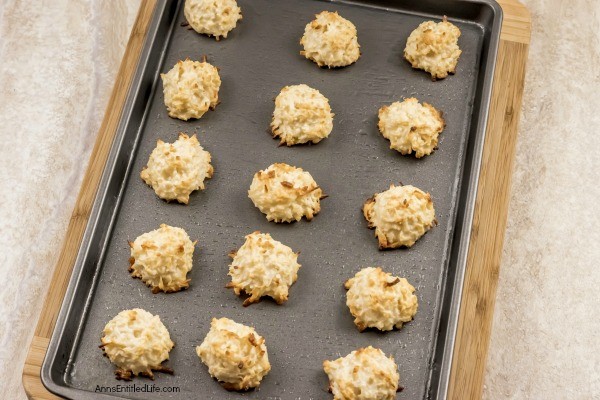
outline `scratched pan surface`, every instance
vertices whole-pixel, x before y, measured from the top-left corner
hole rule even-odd
[[[322,369],[322,360],[340,357],[359,347],[372,345],[395,357],[404,387],[398,399],[444,398],[446,388],[461,288],[501,15],[494,2],[325,1],[311,0],[239,0],[245,18],[226,40],[216,41],[179,26],[184,20],[182,3],[160,1],[150,30],[72,278],[42,370],[43,382],[54,393],[73,398],[106,398],[96,388],[117,385],[111,364],[98,347],[103,326],[121,310],[138,307],[159,315],[176,343],[167,364],[176,372],[173,376],[158,373],[154,385],[177,388],[177,393],[120,392],[109,395],[129,398],[220,399],[328,399],[328,380]],[[244,309],[242,300],[226,289],[229,251],[242,245],[245,235],[256,230],[267,232],[300,253],[299,281],[291,288],[289,301],[280,307],[268,299]],[[211,377],[194,352],[208,331],[212,317],[227,317],[252,326],[266,338],[272,370],[257,390],[244,393],[225,392]],[[420,307],[415,319],[400,331],[359,333],[345,304],[343,282],[365,266],[380,266],[396,275],[406,277],[416,288]],[[379,251],[373,231],[367,229],[360,206],[370,196],[400,182],[415,185],[432,194],[439,224],[408,250]],[[187,206],[161,201],[138,177],[158,139],[174,141],[180,131],[197,134],[202,145],[212,153],[215,172],[205,191],[193,194]],[[189,290],[173,294],[154,294],[140,281],[128,276],[129,241],[163,223],[184,228],[197,241]],[[274,162],[285,162],[308,170],[329,197],[322,202],[322,211],[311,223],[270,224],[246,196],[253,174]],[[335,115],[333,134],[316,146],[279,147],[267,132],[275,96],[284,85],[307,83],[328,97]],[[379,107],[412,95],[441,109],[447,124],[435,154],[419,160],[391,150],[376,128]],[[184,122],[167,117],[159,75],[182,58],[200,59],[203,55],[220,68],[222,81],[219,97],[223,103],[199,120]],[[357,25],[362,56],[354,66],[333,70],[321,69],[299,55],[299,41],[306,23],[322,10],[336,10]],[[423,71],[413,70],[401,57],[407,36],[420,22],[445,15],[460,27],[462,55],[455,75],[434,83]],[[133,381],[139,385],[152,382],[141,377]]]

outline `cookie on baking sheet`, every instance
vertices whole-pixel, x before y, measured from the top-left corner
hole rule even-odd
[[[327,98],[318,91],[304,84],[284,87],[276,98],[271,127],[273,137],[280,137],[280,143],[289,146],[311,142],[316,143],[329,136],[333,127],[333,114]]]
[[[241,9],[235,0],[185,0],[184,13],[188,23],[196,32],[214,37],[218,41],[220,37],[227,38],[228,33],[236,27],[238,21],[242,19]]]
[[[370,346],[353,351],[345,357],[339,358],[333,361],[324,361],[323,366],[325,373],[329,376],[330,388],[335,400],[394,400],[399,389],[399,375],[397,366],[392,357],[386,357],[382,350]]]
[[[433,80],[446,78],[449,74],[454,74],[458,60],[462,52],[458,45],[458,39],[461,34],[460,28],[449,22],[445,16],[442,22],[436,23],[432,21],[427,21],[422,23],[412,32],[408,38],[404,52],[404,56],[411,64],[413,68],[425,70],[426,72],[430,73]]]
[[[360,56],[360,49],[357,38],[357,30],[353,23],[342,17],[336,12],[323,11],[316,15],[315,19],[306,25],[304,34],[300,43],[305,49],[299,53],[310,60],[314,61],[320,67],[326,66],[330,68],[335,67],[343,67],[352,64],[358,60]]]
[[[433,203],[430,194],[410,185],[400,186],[391,185],[388,190],[376,194],[364,203],[363,212],[370,228],[375,228],[375,234],[378,239],[380,249],[388,249],[402,247],[410,247],[431,228],[437,223]]]
[[[260,211],[264,213],[269,221],[280,222],[287,222],[298,221],[304,218],[311,220],[320,210],[320,201],[323,196],[322,191],[309,173],[300,168],[283,163],[275,163],[255,174],[248,193],[249,197]]]
[[[190,137],[182,132],[174,143],[166,143],[161,140],[157,140],[157,145],[150,155],[147,165],[142,171],[140,175],[145,182],[154,189],[155,193],[161,198],[167,201],[175,200],[184,204],[188,204],[190,194],[196,190],[204,190],[205,186],[204,181],[212,177],[214,170],[211,164],[211,154],[203,149],[195,135]]]
[[[117,379],[129,380],[134,376],[142,375],[154,379],[153,371],[159,372],[174,373],[171,369],[162,365],[163,362],[169,359],[169,353],[174,345],[167,329],[161,321],[159,316],[155,316],[142,309],[123,310],[110,321],[105,326],[101,340],[101,347],[108,358],[118,368],[115,372]]]
[[[422,104],[415,98],[408,98],[401,102],[395,102],[388,106],[382,107],[379,111],[379,121],[378,126],[381,133],[384,137],[390,141],[390,147],[404,155],[414,153],[416,158],[420,158],[424,156],[429,155],[437,148],[439,134],[443,131],[445,123],[442,117],[442,113],[426,102]]]
[[[190,280],[186,275],[192,268],[192,262],[195,243],[191,241],[188,235],[182,228],[172,227],[162,223],[160,228],[143,234],[136,238],[134,242],[129,242],[131,253],[129,271],[134,278],[139,278],[156,293],[162,291],[166,293],[173,292],[188,288]]]
[[[258,387],[263,377],[267,375],[271,369],[264,338],[257,333],[254,328],[237,323],[227,318],[214,319],[213,317],[210,330],[201,345],[196,347],[196,351],[201,360],[208,368],[210,375],[219,381],[225,389],[239,391]]]
[[[218,69],[204,60],[201,62],[187,59],[184,61],[178,61],[172,69],[166,73],[161,74],[163,84],[164,102],[167,108],[169,116],[186,121],[190,119],[196,119],[200,118],[210,109],[215,109],[219,102],[218,95],[221,83]]]
[[[346,281],[345,286],[348,290],[346,303],[350,310],[351,314],[355,317],[354,322],[360,331],[370,328],[374,328],[384,331],[389,331],[395,328],[400,330],[404,323],[411,321],[418,311],[418,300],[414,293],[415,289],[406,279],[393,276],[389,273],[384,272],[380,267],[369,267],[361,270],[352,278]]]
[[[246,241],[238,250],[229,254],[233,259],[228,272],[232,279],[227,285],[228,288],[233,288],[237,296],[242,292],[251,296],[244,301],[243,305],[247,306],[258,301],[261,297],[266,296],[272,297],[277,304],[281,304],[287,300],[290,286],[297,280],[297,274],[301,265],[297,262],[298,254],[293,252],[291,248],[272,238],[270,234],[256,231],[246,236]]]

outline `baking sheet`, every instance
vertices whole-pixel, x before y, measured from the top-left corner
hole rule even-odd
[[[77,398],[104,398],[94,390],[119,384],[113,376],[114,367],[97,347],[104,325],[122,309],[140,307],[160,316],[176,344],[166,364],[176,370],[173,376],[158,373],[154,385],[178,388],[178,393],[119,393],[125,398],[282,399],[331,399],[321,361],[342,356],[357,348],[372,345],[395,357],[404,389],[397,398],[444,397],[449,367],[481,149],[501,13],[493,2],[421,3],[394,1],[333,2],[310,0],[238,0],[245,18],[228,38],[219,42],[179,26],[185,20],[181,3],[165,1],[159,3],[102,182],[91,219],[42,372],[43,383],[54,393]],[[274,238],[301,252],[299,277],[284,306],[267,300],[245,308],[232,290],[226,289],[229,251],[242,245],[245,235],[256,230],[271,233]],[[254,327],[266,339],[272,370],[257,390],[245,393],[227,392],[211,377],[194,352],[208,331],[211,318],[225,316]],[[365,266],[377,266],[409,280],[416,288],[420,307],[415,320],[399,331],[359,333],[346,306],[343,282]],[[367,198],[397,182],[414,185],[432,194],[439,224],[408,250],[379,251],[373,231],[368,229],[360,208]],[[154,294],[140,281],[128,275],[129,241],[163,223],[184,228],[197,243],[189,290],[171,294]],[[212,153],[215,172],[205,191],[193,193],[188,206],[164,202],[138,177],[158,139],[172,142],[180,132],[196,133],[203,147]],[[274,162],[284,162],[307,169],[329,197],[322,201],[322,209],[312,222],[270,224],[246,196],[253,174]],[[307,83],[328,97],[335,116],[333,132],[329,138],[313,146],[279,147],[267,132],[276,96],[284,85]],[[438,151],[420,160],[393,151],[377,130],[377,111],[381,106],[412,95],[443,110],[447,126],[441,136]],[[181,58],[199,59],[204,55],[221,70],[220,106],[199,120],[186,122],[168,118],[163,102],[159,72],[166,72]],[[401,55],[408,35],[422,20],[446,14],[461,29],[461,54],[456,75],[434,83],[424,71],[414,71]],[[324,70],[299,55],[303,27],[321,10],[336,10],[357,25],[362,54],[357,64],[342,69]],[[152,382],[142,378],[133,380],[138,385]]]

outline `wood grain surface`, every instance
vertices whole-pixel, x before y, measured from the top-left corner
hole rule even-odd
[[[107,108],[82,184],[68,227],[67,232],[40,316],[23,370],[23,384],[29,399],[59,399],[46,390],[41,381],[40,374],[41,366],[71,275],[74,264],[91,211],[100,180],[119,121],[131,81],[133,77],[156,2],[156,0],[144,0],[134,24]]]
[[[511,178],[530,35],[530,18],[528,10],[516,0],[500,0],[504,16],[487,131],[477,195],[473,225],[450,382],[449,398],[454,400],[477,399],[481,396],[491,328],[510,191]],[[134,25],[117,78],[70,221],[65,239],[23,370],[23,385],[29,398],[42,400],[59,398],[46,391],[40,379],[40,370],[90,214],[103,169],[111,146],[154,8],[157,0],[144,0]]]

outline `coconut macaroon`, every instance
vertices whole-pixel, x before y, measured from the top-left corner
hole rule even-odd
[[[202,362],[206,365],[211,376],[218,380],[225,389],[238,391],[251,389],[259,386],[261,381],[271,370],[264,338],[257,333],[254,328],[237,323],[227,318],[213,318],[211,322],[211,328],[201,345],[196,347],[196,351]]]
[[[136,238],[134,242],[129,242],[131,253],[129,270],[133,278],[139,278],[156,293],[162,291],[166,293],[175,292],[189,287],[190,279],[187,278],[187,274],[192,268],[193,253],[196,242],[192,242],[186,232],[181,228],[161,224],[160,228],[143,234]]]
[[[330,390],[334,396],[334,400],[392,400],[396,398],[396,392],[400,390],[399,383],[400,378],[397,366],[392,357],[386,357],[382,350],[370,346],[353,351],[348,355],[333,361],[323,361],[324,372],[328,375],[330,383]]]
[[[322,191],[313,178],[310,173],[300,168],[283,163],[275,163],[255,174],[248,193],[249,197],[260,211],[265,214],[269,221],[280,222],[300,221],[303,217],[310,221],[320,210],[320,201],[323,196]]]
[[[159,316],[155,316],[142,309],[123,310],[110,321],[105,326],[101,340],[101,347],[110,361],[118,367],[115,372],[117,379],[129,380],[134,376],[142,375],[154,379],[153,371],[173,373],[171,369],[162,365],[164,361],[169,359],[169,352],[174,346],[167,329],[161,321]]]
[[[400,330],[404,323],[411,321],[417,312],[418,306],[418,300],[414,293],[415,289],[406,279],[393,276],[389,273],[384,272],[380,267],[369,267],[361,270],[352,278],[346,281],[345,286],[348,290],[346,303],[355,319],[354,323],[361,332],[367,328],[374,328],[384,331],[389,331],[395,328]]]
[[[297,261],[299,253],[294,253],[291,248],[272,238],[268,233],[264,234],[257,231],[245,236],[246,241],[238,250],[229,253],[233,260],[230,266],[229,273],[232,279],[227,285],[228,288],[233,288],[237,296],[243,291],[250,296],[242,305],[247,306],[257,301],[264,296],[270,296],[277,304],[281,304],[287,300],[290,286],[297,280],[297,273],[301,265]]]
[[[204,181],[212,177],[214,170],[211,164],[211,154],[203,149],[195,135],[190,137],[182,132],[174,143],[166,143],[161,140],[157,140],[157,145],[150,155],[147,165],[141,172],[140,177],[152,188],[159,197],[167,201],[175,200],[184,204],[188,204],[190,194],[196,190],[204,190],[205,186]]]
[[[390,141],[390,147],[404,155],[414,153],[417,158],[429,155],[437,148],[439,134],[443,131],[445,123],[442,117],[442,113],[426,102],[422,104],[415,98],[408,98],[401,102],[395,102],[388,106],[382,107],[379,111],[379,120],[378,127],[383,136]]]
[[[169,72],[160,74],[163,82],[164,102],[168,112],[169,116],[186,121],[192,118],[197,119],[202,117],[209,109],[214,110],[219,102],[218,95],[221,83],[218,69],[204,60],[201,62],[187,59],[184,61],[178,61],[175,65]]]
[[[336,12],[323,11],[316,15],[315,19],[306,25],[304,34],[299,43],[305,48],[300,54],[313,61],[320,67],[326,66],[330,68],[335,67],[343,67],[352,64],[358,60],[360,56],[360,52],[357,37],[357,31],[355,25],[348,20],[342,17]]]
[[[412,32],[408,38],[404,52],[404,56],[411,64],[413,68],[424,70],[431,74],[431,80],[442,79],[455,72],[458,60],[462,52],[458,45],[458,39],[461,34],[460,29],[451,23],[444,17],[442,22],[436,23],[432,21],[427,21],[422,23]]]
[[[329,136],[333,127],[333,114],[327,98],[318,91],[304,84],[285,86],[275,100],[275,107],[271,124],[272,136],[280,138],[280,143],[289,146],[311,142],[316,143]]]
[[[376,194],[365,202],[363,209],[364,215],[368,222],[369,228],[375,228],[375,234],[378,239],[380,249],[388,249],[402,247],[410,247],[431,228],[437,223],[433,203],[430,194],[410,185],[400,186],[391,185],[389,190]]]
[[[190,26],[198,33],[214,36],[217,41],[222,37],[227,38],[228,33],[236,27],[238,21],[242,19],[241,9],[238,6],[235,0],[185,0],[184,13]]]

